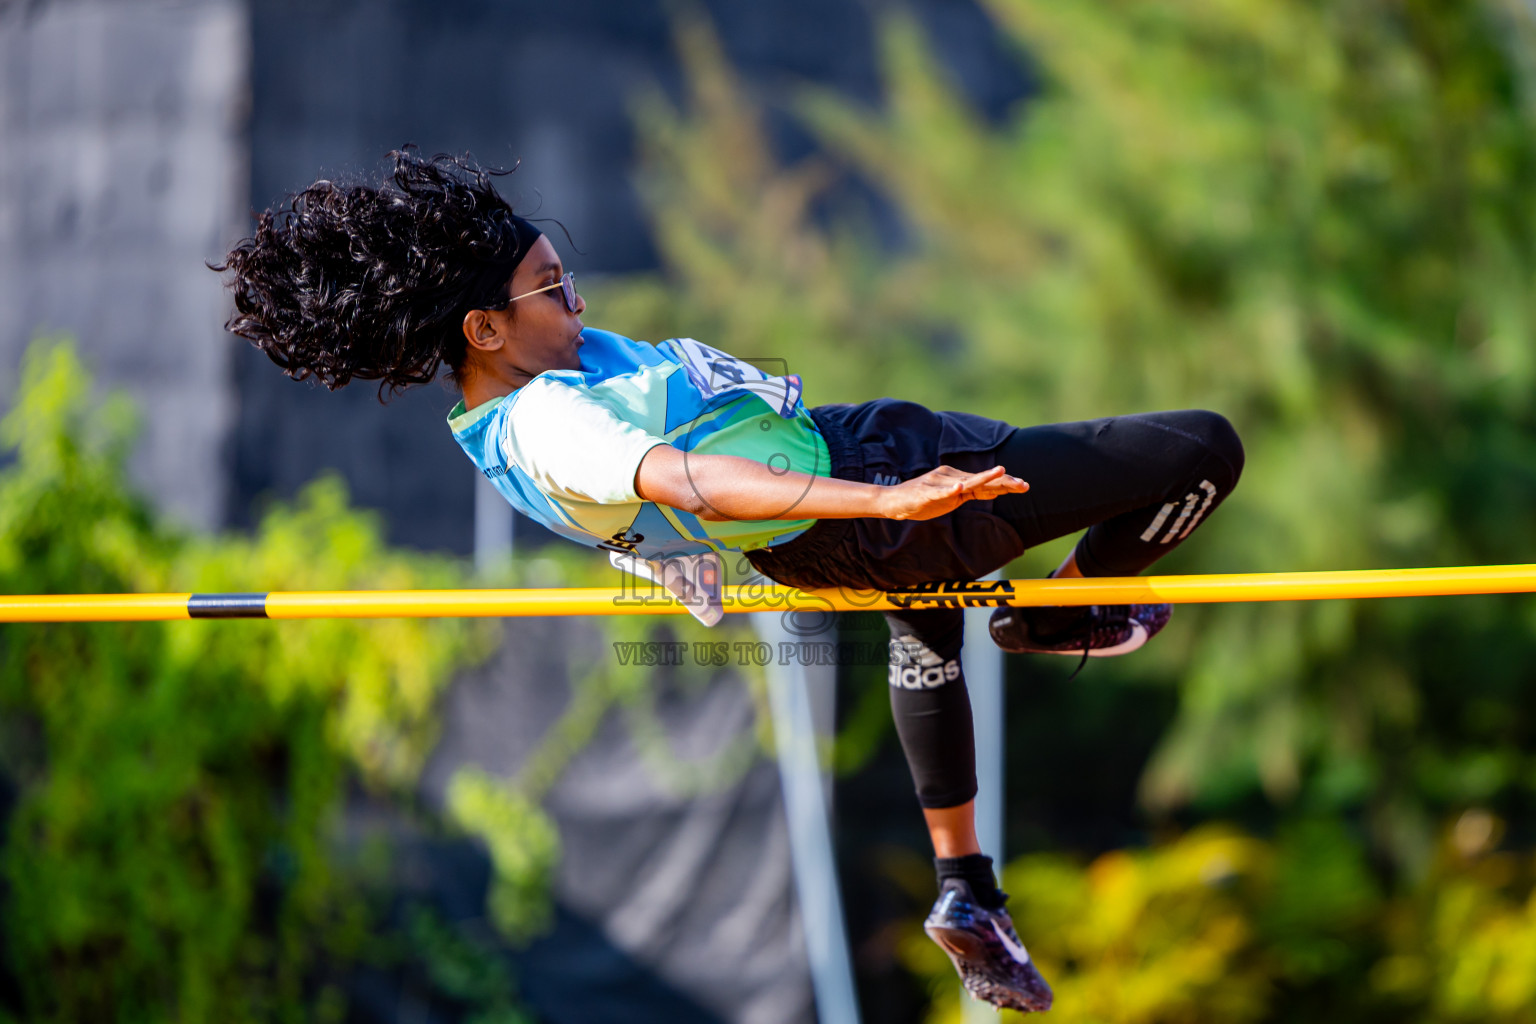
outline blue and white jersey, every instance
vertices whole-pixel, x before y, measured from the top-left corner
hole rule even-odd
[[[713,551],[750,550],[787,541],[810,527],[815,520],[705,521],[681,510],[640,499],[635,490],[635,476],[643,456],[655,445],[670,444],[686,453],[733,455],[752,459],[775,469],[825,477],[831,475],[829,449],[803,403],[797,375],[771,376],[743,361],[690,339],[673,339],[655,346],[589,327],[583,334],[579,370],[545,371],[513,393],[466,411],[461,401],[449,415],[449,427],[470,458],[516,509],[553,531],[581,543],[656,561]]]

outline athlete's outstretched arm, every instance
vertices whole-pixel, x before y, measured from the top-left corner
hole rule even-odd
[[[774,469],[750,459],[725,455],[685,454],[671,445],[656,445],[643,457],[636,475],[636,491],[641,498],[678,508],[707,521],[878,517],[896,519],[930,519],[946,513],[968,500],[992,498],[1029,489],[1026,482],[1008,475],[1002,465],[971,475],[946,465],[895,486],[881,486]]]

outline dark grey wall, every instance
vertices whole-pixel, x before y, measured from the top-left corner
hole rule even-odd
[[[528,0],[252,0],[251,203],[262,209],[320,176],[377,175],[385,151],[411,140],[428,152],[469,150],[482,162],[523,165],[505,187],[510,195],[564,221],[586,255],[561,252],[577,274],[651,268],[656,260],[630,179],[633,141],[627,102],[642,84],[680,85],[667,4],[658,0],[572,0],[556,5]],[[242,348],[233,364],[238,411],[232,443],[230,522],[248,524],[265,496],[287,496],[326,468],[342,472],[357,502],[383,511],[394,542],[466,553],[472,549],[473,472],[442,423],[456,396],[444,388],[420,388],[383,407],[365,384],[332,394],[285,379],[255,351]],[[880,94],[872,24],[884,4],[854,0],[781,0],[766,4],[717,1],[704,4],[736,69],[768,96],[796,82],[817,81],[874,102]],[[921,0],[912,4],[980,108],[994,116],[1023,93],[1023,77],[973,0]],[[790,156],[810,145],[789,123],[779,122],[778,141]]]
[[[202,264],[221,255],[244,228],[247,20],[241,0],[89,0],[25,4],[0,2],[0,273],[0,412],[11,402],[23,351],[36,334],[72,336],[103,389],[125,390],[138,402],[143,427],[131,467],[136,482],[176,519],[204,528],[218,525],[227,503],[223,442],[232,420],[229,343],[222,328],[227,300],[219,281]]]
[[[724,670],[707,686],[685,683],[660,670],[648,677],[665,754],[646,746],[634,727],[636,715],[616,710],[568,765],[541,803],[558,827],[562,849],[551,887],[559,912],[554,929],[514,955],[520,991],[543,1021],[577,1024],[804,1024],[816,1020],[805,943],[792,880],[788,828],[773,759],[758,757],[739,779],[713,777],[679,785],[679,780],[738,743],[754,744],[755,713],[749,688],[733,670]],[[514,779],[543,745],[579,687],[568,652],[600,650],[603,636],[588,620],[568,619],[507,619],[498,657],[461,678],[442,703],[442,736],[417,785],[425,805],[441,811],[454,774],[467,767]],[[483,896],[459,911],[461,922],[472,925],[484,912]],[[453,905],[438,894],[434,900],[448,913]]]

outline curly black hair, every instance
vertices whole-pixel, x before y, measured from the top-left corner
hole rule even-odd
[[[461,378],[467,349],[461,323],[468,310],[505,304],[511,271],[533,240],[518,232],[512,208],[493,188],[492,177],[511,172],[479,167],[468,157],[422,156],[409,144],[390,153],[394,170],[380,186],[319,181],[259,216],[254,237],[242,240],[214,270],[232,273],[235,309],[225,328],[253,342],[293,379],[314,378],[333,391],[356,379],[381,381],[379,395],[433,380],[442,365]]]

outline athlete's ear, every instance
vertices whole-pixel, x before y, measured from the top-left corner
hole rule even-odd
[[[476,309],[466,313],[461,328],[470,347],[484,351],[494,351],[502,347],[504,339],[497,325],[487,311]]]

